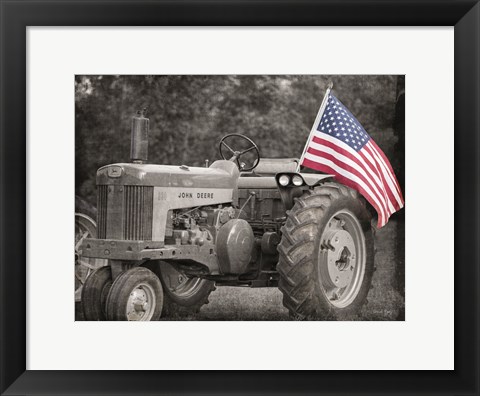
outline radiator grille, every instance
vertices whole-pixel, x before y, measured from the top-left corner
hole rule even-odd
[[[120,186],[112,189],[110,198],[109,196],[108,185],[98,185],[97,212],[97,237],[100,239],[117,239],[122,236],[124,240],[152,240],[153,193],[153,187],[149,186]],[[123,227],[120,231],[115,227]],[[106,227],[110,221],[110,228]]]
[[[98,185],[97,198],[97,237],[100,239],[105,239],[107,231],[107,205],[108,185]]]
[[[123,238],[126,240],[151,240],[152,236],[152,222],[153,200],[153,187],[145,186],[125,186],[124,191],[123,225]]]

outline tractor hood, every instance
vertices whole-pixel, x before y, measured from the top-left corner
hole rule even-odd
[[[239,171],[234,163],[226,160],[221,160],[213,163],[209,168],[197,167],[146,164],[125,163],[113,164],[102,167],[97,171],[97,185],[135,185],[165,187],[186,187],[209,188],[235,188],[239,175]]]

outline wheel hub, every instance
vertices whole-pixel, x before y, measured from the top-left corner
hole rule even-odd
[[[137,320],[142,317],[145,313],[149,311],[150,307],[147,294],[141,287],[139,287],[131,292],[130,296],[128,300],[127,316],[132,320]]]
[[[365,239],[361,224],[354,214],[348,210],[344,209],[335,213],[328,221],[320,239],[320,246],[318,260],[319,279],[324,295],[335,308],[344,308],[350,305],[354,301],[361,289],[365,273],[366,255],[366,246]]]
[[[337,288],[343,288],[349,285],[354,273],[356,260],[356,251],[353,239],[349,232],[343,229],[339,228],[330,230],[325,234],[325,238],[323,244],[327,249],[327,267],[331,285]]]

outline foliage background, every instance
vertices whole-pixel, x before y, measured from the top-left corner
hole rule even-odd
[[[76,194],[95,204],[95,176],[97,168],[110,163],[129,161],[131,118],[138,109],[148,106],[150,120],[149,163],[203,166],[206,158],[212,161],[219,158],[217,146],[221,137],[228,133],[243,133],[252,138],[260,146],[262,157],[296,157],[300,156],[328,84],[331,80],[334,84],[333,92],[352,112],[389,157],[397,173],[403,174],[403,147],[394,146],[398,139],[393,132],[395,117],[395,104],[398,90],[403,81],[396,76],[386,75],[367,76],[349,75],[338,76],[316,75],[282,75],[158,76],[87,75],[75,77],[75,134]]]

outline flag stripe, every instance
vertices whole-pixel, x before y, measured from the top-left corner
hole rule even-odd
[[[383,187],[383,183],[380,179],[377,173],[377,168],[373,169],[365,162],[364,158],[361,157],[360,152],[357,152],[346,145],[337,144],[336,144],[330,140],[338,140],[320,132],[313,138],[313,142],[309,143],[312,147],[314,143],[321,144],[330,148],[341,155],[352,159],[364,172],[368,173],[367,178],[371,179],[371,184],[376,187],[378,192],[382,196],[382,200],[386,201],[386,205],[391,212],[396,211],[392,203],[392,198],[386,194]]]
[[[371,143],[372,145],[381,157],[382,158],[384,163],[387,167],[394,182],[395,187],[396,187],[402,202],[404,202],[402,193],[400,188],[400,184],[399,184],[394,171],[389,161],[383,152],[375,142],[372,138]]]
[[[365,189],[368,188],[368,192],[372,195],[372,199],[375,198],[382,215],[384,217],[389,210],[385,207],[385,202],[382,196],[377,193],[372,187],[368,180],[359,172],[354,168],[340,161],[333,156],[325,152],[321,152],[314,149],[310,147],[306,152],[316,157],[316,161],[320,161],[319,157],[330,161],[341,169],[342,169],[354,176],[355,176],[364,183]],[[348,177],[348,174],[344,174],[345,177]]]
[[[341,183],[356,190],[360,192],[364,197],[373,207],[377,212],[379,214],[377,224],[379,228],[383,227],[388,219],[383,217],[381,213],[380,209],[376,202],[366,192],[362,187],[347,177],[340,174],[333,168],[325,164],[316,161],[316,159],[313,160],[309,159],[308,151],[305,155],[303,162],[303,165],[321,172],[335,174],[335,178]]]
[[[371,146],[369,141],[363,148],[367,150],[371,153],[379,167],[381,171],[380,172],[387,184],[386,185],[390,190],[393,194],[395,198],[397,203],[398,203],[397,210],[403,207],[403,203],[398,194],[397,190],[394,186],[394,182],[392,179],[383,162],[378,155]]]
[[[395,186],[395,182],[391,178],[383,162],[378,155],[373,149],[370,145],[365,149],[371,150],[371,154],[374,156],[375,160],[378,165],[379,169],[379,174],[381,174],[384,181],[384,185],[389,195],[393,197],[393,201],[396,211],[403,207],[403,202],[400,196],[399,196],[397,188]]]
[[[384,195],[387,196],[391,206],[390,207],[392,213],[398,210],[398,204],[395,197],[391,191],[386,184],[386,181],[377,163],[374,159],[372,155],[366,149],[367,144],[363,149],[358,152],[358,153],[365,161],[369,163],[373,171],[381,180],[380,184]]]
[[[329,135],[325,133],[321,132],[317,132],[313,139],[313,141],[327,145],[342,154],[348,157],[356,156],[359,154],[349,146],[344,143],[336,138],[333,138]],[[378,177],[376,169],[372,170],[368,164],[360,157],[359,159],[363,167],[370,175],[375,181],[379,185],[383,183]],[[328,144],[323,142],[328,142]]]
[[[381,208],[384,215],[389,209],[386,202],[384,194],[380,192],[377,186],[366,176],[364,171],[354,159],[350,159],[330,148],[312,141],[307,152],[318,157],[323,157],[333,162],[340,167],[359,177],[373,192],[381,204]]]
[[[344,179],[344,185],[346,180],[349,180],[347,186],[355,186],[354,188],[361,192],[368,201],[374,206],[377,212],[381,212],[381,204],[372,192],[371,190],[360,178],[341,167],[336,164],[330,160],[322,157],[318,157],[311,154],[307,151],[305,154],[305,158],[309,160],[323,165],[331,170],[333,170],[337,178],[340,176]]]

